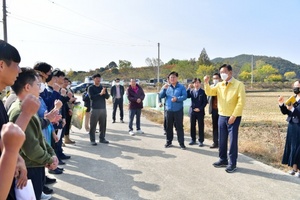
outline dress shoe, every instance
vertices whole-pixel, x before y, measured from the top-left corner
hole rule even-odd
[[[122,120],[119,121],[122,123],[124,123],[124,121]]]
[[[54,169],[56,170],[49,170],[47,171],[51,174],[61,174],[64,172],[58,169]]]
[[[52,194],[53,193],[53,189],[50,188],[46,186],[43,186],[43,192],[46,194]]]
[[[52,184],[56,182],[56,179],[54,178],[49,178],[47,175],[46,177],[45,184]]]
[[[95,142],[91,142],[92,147],[93,146],[97,146],[97,143]]]
[[[191,140],[189,144],[189,145],[193,145],[197,143],[196,142],[192,140]]]
[[[186,146],[184,144],[180,144],[180,148],[183,150],[186,150]]]
[[[204,146],[203,142],[199,142],[199,147],[203,147]]]
[[[214,143],[209,147],[212,148],[218,148],[218,145]]]
[[[66,163],[61,160],[60,159],[58,165],[65,165]]]
[[[115,120],[113,120],[112,123],[115,123]]]
[[[68,156],[64,154],[62,154],[62,155],[58,157],[62,160],[70,159],[71,157],[72,156]]]
[[[105,139],[102,140],[100,140],[100,143],[103,143],[108,144],[110,142]]]
[[[64,168],[60,167],[58,167],[56,168],[62,171],[64,171]]]

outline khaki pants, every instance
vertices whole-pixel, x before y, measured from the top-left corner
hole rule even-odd
[[[85,115],[85,129],[88,133],[90,129],[90,127],[89,129],[90,119],[90,112],[86,112]]]

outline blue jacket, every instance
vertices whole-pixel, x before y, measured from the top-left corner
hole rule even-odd
[[[159,94],[160,99],[161,98],[165,98],[166,102],[165,101],[167,111],[178,111],[182,109],[183,107],[183,101],[187,99],[187,93],[185,87],[181,84],[177,82],[176,86],[174,88],[173,85],[171,85],[166,89],[163,87]],[[176,102],[172,102],[171,99],[174,97],[178,98]]]

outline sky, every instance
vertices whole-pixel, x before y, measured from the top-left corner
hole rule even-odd
[[[300,42],[300,14],[299,10],[300,4],[299,0],[212,0],[25,0],[6,0],[7,10],[7,20],[8,42],[17,48],[21,56],[20,67],[31,67],[38,62],[46,62],[56,68],[68,71],[87,71],[106,66],[112,61],[118,64],[120,60],[126,60],[131,62],[133,67],[147,66],[145,58],[157,58],[159,53],[161,62],[168,63],[172,58],[181,60],[194,58],[198,58],[204,47],[210,59],[218,57],[232,57],[242,54],[262,55],[282,58],[300,65],[300,56],[299,52]],[[3,40],[3,31],[0,31],[0,36]],[[158,52],[158,42],[160,47]]]

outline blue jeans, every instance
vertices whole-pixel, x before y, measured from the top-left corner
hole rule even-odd
[[[219,134],[219,157],[221,161],[227,161],[227,150],[228,136],[230,137],[229,158],[229,165],[236,165],[238,154],[238,129],[241,121],[241,117],[236,117],[236,119],[234,123],[230,125],[229,126],[228,121],[230,117],[220,115],[219,118],[218,122]]]
[[[140,123],[141,109],[129,109],[129,131],[133,131],[133,123],[134,117],[136,114],[136,129],[139,130],[140,130]]]

